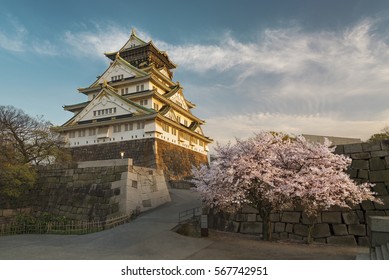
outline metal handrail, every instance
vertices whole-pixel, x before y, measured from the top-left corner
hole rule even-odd
[[[191,219],[201,215],[201,207],[196,207],[194,208],[193,208],[179,212],[179,214],[178,223],[180,224]]]

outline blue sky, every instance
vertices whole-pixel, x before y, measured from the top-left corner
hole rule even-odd
[[[0,105],[14,105],[32,115],[42,115],[56,125],[64,123],[72,114],[63,110],[61,106],[86,101],[85,95],[78,93],[77,88],[89,86],[109,65],[103,53],[118,50],[126,41],[133,27],[144,40],[151,40],[178,65],[173,79],[180,82],[188,99],[198,105],[193,113],[206,121],[205,133],[217,141],[224,142],[235,138],[244,138],[262,130],[281,131],[297,135],[302,133],[336,136],[367,138],[389,124],[389,28],[389,1],[328,0],[318,1],[252,1],[248,0],[198,1],[92,1],[72,0],[67,1],[15,0],[2,2],[0,13]]]

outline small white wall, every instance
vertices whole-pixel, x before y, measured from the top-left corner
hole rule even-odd
[[[120,188],[119,210],[122,214],[126,214],[130,215],[134,211],[138,211],[143,212],[154,208],[171,201],[170,196],[163,171],[157,171],[156,169],[133,166],[131,159],[126,159],[120,160],[97,161],[87,163],[91,163],[104,166],[104,165],[108,164],[116,166],[119,165],[128,165],[128,171],[122,173],[121,179],[112,183],[111,188],[113,189]]]

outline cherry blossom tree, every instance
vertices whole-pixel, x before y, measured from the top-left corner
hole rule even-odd
[[[205,204],[213,209],[229,212],[236,212],[245,204],[252,206],[258,210],[263,220],[263,238],[267,240],[271,239],[271,233],[269,216],[271,212],[278,212],[295,207],[303,207],[305,214],[311,218],[317,217],[322,211],[327,210],[333,206],[348,208],[365,200],[377,201],[371,189],[372,185],[368,183],[357,185],[345,172],[352,160],[342,155],[333,154],[334,148],[329,147],[329,142],[322,144],[307,142],[303,137],[291,138],[285,134],[279,133],[262,132],[247,140],[237,140],[235,144],[217,145],[216,150],[216,158],[207,166],[203,165],[199,169],[193,168],[193,181]]]

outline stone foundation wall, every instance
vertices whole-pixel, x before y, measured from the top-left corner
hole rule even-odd
[[[207,164],[208,162],[207,155],[201,154],[182,147],[179,147],[171,143],[166,142],[161,140],[157,140],[157,150],[156,148],[157,156],[157,167],[163,170],[168,179],[173,180],[178,180],[186,178],[192,175],[191,171],[193,166],[199,167],[202,164]]]
[[[124,141],[107,143],[103,143],[94,145],[74,147],[70,148],[71,154],[74,160],[78,162],[81,161],[92,161],[114,159],[121,159],[121,152],[124,152],[124,158],[131,158],[134,165],[152,168],[157,168],[156,164],[155,147],[155,140],[151,138],[147,139],[143,139],[128,141]]]
[[[122,159],[118,160],[91,161],[65,165],[52,165],[38,168],[39,177],[36,188],[30,194],[29,201],[35,215],[46,212],[76,220],[104,220],[111,217],[130,213],[135,210],[144,211],[156,207],[170,200],[169,194],[165,180],[164,175],[154,169],[134,166],[131,159]]]
[[[207,156],[183,147],[178,146],[159,139],[150,138],[146,139],[106,143],[94,145],[75,147],[70,148],[71,153],[75,161],[87,161],[113,159],[121,159],[121,152],[124,152],[124,158],[133,158],[134,165],[144,167],[160,169],[163,170],[168,180],[173,179],[182,179],[191,175],[191,169],[193,165],[197,166],[208,163]]]
[[[349,170],[350,177],[359,182],[370,182],[375,184],[374,190],[379,198],[384,202],[380,204],[367,201],[355,206],[351,211],[342,209],[335,209],[321,213],[314,224],[312,235],[314,242],[318,242],[332,244],[343,244],[367,246],[369,245],[367,221],[370,216],[389,216],[389,141],[374,143],[362,143],[338,146],[335,153],[344,154],[352,158],[352,163]],[[224,213],[215,214],[211,212],[209,216],[209,226],[211,228],[249,234],[262,234],[262,220],[257,210],[250,207],[243,207],[240,212],[232,215]],[[303,211],[286,211],[282,213],[275,213],[271,215],[271,222],[272,234],[275,239],[307,240],[309,226],[311,223],[304,214]]]
[[[306,242],[308,237],[309,227],[313,224],[311,235],[313,241],[318,243],[339,244],[369,246],[369,240],[367,236],[367,228],[363,214],[361,210],[351,211],[340,211],[330,211],[321,213],[314,224],[300,211],[287,211],[280,213],[274,213],[270,216],[273,240],[293,240]],[[246,206],[238,214],[231,214],[221,213],[215,214],[211,213],[209,216],[209,224],[211,228],[224,231],[239,232],[237,233],[262,235],[262,219],[256,209]]]

